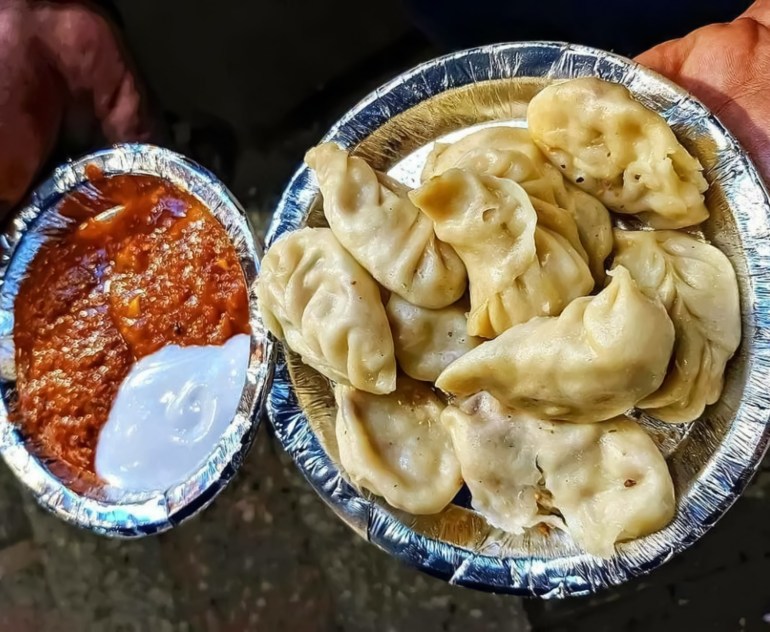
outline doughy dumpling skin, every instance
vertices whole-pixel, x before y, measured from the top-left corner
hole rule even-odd
[[[286,235],[273,244],[262,261],[257,290],[260,308],[266,327],[277,337],[282,340],[308,364],[330,379],[373,393],[390,393],[396,388],[396,364],[392,337],[378,286],[371,277],[338,242],[328,228],[305,228]]]
[[[666,379],[656,392],[642,400],[638,405],[660,420],[673,423],[683,423],[695,420],[702,414],[705,406],[717,401],[722,391],[726,364],[736,351],[741,339],[741,323],[738,286],[734,270],[726,256],[716,248],[684,233],[669,231],[636,232],[615,230],[615,265],[621,265],[628,269],[640,289],[648,296],[658,298],[666,308],[674,324],[676,335],[673,358]]]
[[[484,174],[513,180],[522,186],[529,196],[537,213],[540,217],[547,206],[556,206],[567,211],[575,223],[579,242],[576,248],[579,252],[583,249],[587,256],[587,260],[596,281],[602,283],[605,277],[604,263],[612,248],[612,228],[609,213],[600,201],[566,181],[557,168],[550,164],[538,147],[533,142],[527,129],[496,126],[475,132],[451,144],[437,143],[428,158],[422,174],[423,182],[452,168],[458,168]],[[567,232],[559,231],[575,245],[571,229]]]
[[[459,464],[453,450],[449,434],[439,420],[444,405],[427,384],[400,375],[396,391],[388,395],[372,395],[339,384],[335,389],[338,410],[336,429],[341,465],[353,483],[383,497],[392,506],[414,514],[430,514],[439,512],[450,503],[462,485]]]
[[[353,256],[381,285],[417,305],[430,308],[441,308],[456,302],[466,290],[467,278],[463,263],[451,247],[437,238],[431,221],[407,198],[407,189],[401,184],[374,170],[362,159],[350,155],[333,143],[325,143],[310,150],[304,159],[315,172],[323,198],[324,213],[331,229],[339,241]]]
[[[568,531],[579,546],[594,555],[608,557],[613,554],[615,542],[637,538],[658,531],[670,522],[675,512],[675,495],[672,480],[664,459],[652,440],[636,422],[623,417],[595,424],[572,424],[544,421],[520,412],[506,409],[488,394],[482,393],[456,406],[446,407],[441,419],[450,432],[463,475],[472,494],[472,506],[494,526],[513,533],[542,522]],[[553,510],[560,511],[563,521],[553,514]]]
[[[680,143],[663,118],[636,101],[625,87],[593,78],[580,78],[548,86],[533,98],[528,106],[527,121],[532,138],[554,165],[560,168],[566,177],[619,213],[637,214],[653,228],[679,228],[698,224],[708,217],[703,195],[708,185],[702,174],[702,165]]]
[[[463,478],[472,495],[472,507],[486,518],[490,525],[514,534],[521,534],[527,529],[541,523],[563,528],[564,524],[560,517],[553,513],[552,497],[543,484],[537,461],[543,430],[549,422],[542,422],[525,413],[504,409],[491,396],[481,393],[458,405],[449,405],[442,414],[441,421],[450,433]]]
[[[468,331],[471,335],[492,338],[514,325],[536,316],[558,314],[574,298],[588,294],[594,286],[594,281],[583,257],[564,236],[557,231],[558,219],[549,217],[538,226],[538,216],[523,188],[514,181],[452,168],[410,193],[412,200],[434,221],[436,232],[442,240],[452,245],[463,261],[468,272],[471,308],[468,319]]]
[[[392,329],[396,358],[401,369],[412,378],[433,383],[445,368],[455,360],[480,344],[482,339],[471,336],[467,333],[467,305],[464,300],[443,309],[433,310],[413,305],[396,294],[391,294],[386,310]]]
[[[436,385],[444,391],[460,396],[468,396],[486,390],[507,406],[531,413],[541,418],[590,423],[608,419],[625,412],[660,386],[665,376],[674,343],[674,327],[661,303],[646,296],[639,290],[626,269],[618,266],[613,272],[610,284],[598,295],[576,299],[557,317],[537,318],[508,330],[494,340],[486,342],[455,361],[439,376]]]

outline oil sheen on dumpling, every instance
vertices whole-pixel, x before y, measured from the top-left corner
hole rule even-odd
[[[397,390],[389,395],[374,395],[341,385],[334,388],[338,409],[336,429],[341,465],[353,483],[383,497],[392,506],[414,514],[431,514],[439,512],[452,500],[462,485],[459,464],[453,450],[449,434],[439,420],[444,405],[427,384],[399,375]]]
[[[504,408],[488,394],[482,393],[459,405],[445,408],[441,419],[450,431],[463,476],[472,494],[472,506],[494,526],[513,533],[542,522],[568,531],[579,546],[591,554],[607,558],[613,554],[615,543],[648,535],[666,526],[676,513],[673,483],[664,459],[652,440],[636,422],[623,417],[595,424],[568,424],[540,420],[525,413]],[[552,514],[555,509],[562,515],[563,521]]]
[[[580,78],[548,86],[531,100],[527,115],[529,129],[533,139],[554,165],[560,168],[566,177],[619,213],[636,214],[654,228],[679,228],[698,224],[708,217],[703,195],[708,185],[702,174],[702,165],[680,143],[663,118],[636,101],[625,87],[593,78]]]
[[[689,235],[673,231],[631,232],[616,230],[615,264],[627,268],[641,290],[651,297],[658,297],[667,309],[676,330],[674,354],[667,377],[660,388],[638,404],[653,416],[666,422],[679,423],[693,421],[701,415],[706,405],[716,402],[721,394],[726,363],[734,354],[740,342],[741,326],[738,286],[734,271],[727,257],[716,248]]]
[[[574,298],[588,294],[594,286],[594,281],[583,257],[562,234],[553,229],[554,223],[549,220],[538,226],[538,216],[523,188],[514,181],[451,168],[411,193],[412,200],[434,221],[436,232],[441,239],[453,246],[462,259],[468,272],[471,308],[468,320],[468,331],[471,335],[492,338],[514,325],[524,322],[535,316],[558,314]]]
[[[437,143],[427,160],[422,175],[423,182],[454,167],[498,177],[512,179],[526,190],[538,215],[542,215],[548,206],[556,206],[567,211],[575,221],[580,245],[575,247],[580,253],[583,248],[594,277],[598,283],[603,283],[605,275],[604,263],[612,248],[612,229],[609,213],[600,201],[566,181],[557,168],[551,165],[532,140],[527,129],[497,126],[475,132],[451,144]],[[571,228],[562,229],[561,233],[575,245]]]
[[[441,372],[455,360],[480,344],[482,339],[471,336],[467,333],[467,316],[468,306],[465,300],[439,310],[433,310],[416,306],[395,294],[391,294],[386,310],[391,326],[398,365],[406,374],[415,379],[431,382],[435,382]]]
[[[323,198],[324,212],[330,227],[339,241],[380,284],[417,305],[432,308],[445,307],[457,301],[466,290],[467,278],[463,263],[451,247],[437,238],[431,221],[416,208],[408,198],[404,186],[371,168],[363,159],[351,156],[332,142],[310,149],[305,160],[315,172]]]
[[[454,362],[439,376],[436,385],[444,391],[460,396],[468,396],[486,390],[507,406],[531,413],[542,418],[588,423],[609,419],[625,412],[659,388],[665,377],[674,342],[674,326],[660,301],[648,298],[639,290],[626,269],[618,266],[612,273],[611,283],[598,295],[576,299],[557,317],[537,318],[508,330],[494,340],[486,342]]]
[[[257,289],[260,308],[265,323],[269,330],[302,357],[303,361],[330,379],[373,393],[390,393],[396,388],[396,364],[392,337],[378,286],[371,277],[338,242],[328,228],[304,228],[283,237],[273,244],[262,261]]]

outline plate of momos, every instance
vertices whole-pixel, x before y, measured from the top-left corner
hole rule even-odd
[[[469,50],[423,64],[379,89],[351,110],[314,148],[286,190],[271,227],[256,294],[267,329],[284,344],[267,409],[277,436],[319,494],[360,535],[409,563],[458,585],[542,597],[585,594],[650,571],[699,538],[739,496],[768,446],[768,310],[770,202],[752,161],[711,113],[679,87],[628,60],[599,50],[557,43],[517,43]]]

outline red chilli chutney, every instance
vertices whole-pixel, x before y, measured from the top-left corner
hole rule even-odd
[[[153,176],[121,175],[106,177],[93,168],[88,171],[89,185],[62,199],[58,212],[76,221],[76,228],[59,239],[48,241],[33,260],[15,302],[15,337],[18,402],[15,417],[41,457],[57,459],[88,475],[93,475],[95,450],[101,428],[105,424],[118,389],[134,362],[166,345],[219,345],[235,334],[249,333],[248,302],[245,282],[233,245],[221,225],[200,201],[165,180]]]

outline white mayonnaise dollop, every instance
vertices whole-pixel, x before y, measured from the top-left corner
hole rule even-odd
[[[244,386],[250,351],[250,337],[240,333],[220,346],[166,346],[136,362],[122,383],[97,444],[95,463],[96,473],[109,484],[132,491],[164,490],[183,481],[201,465],[234,417]]]

